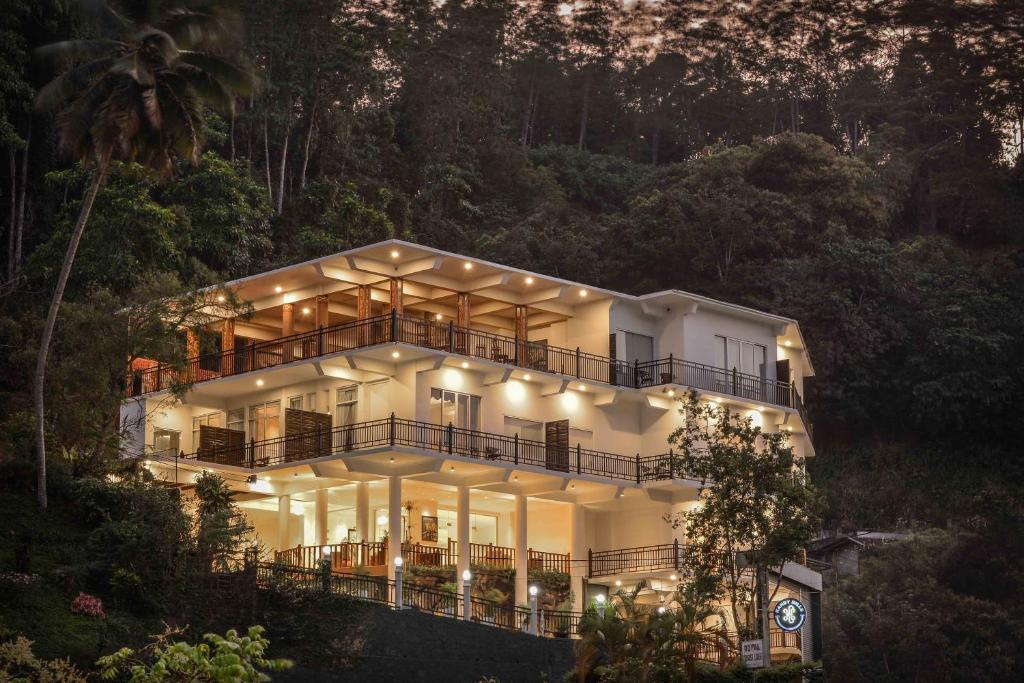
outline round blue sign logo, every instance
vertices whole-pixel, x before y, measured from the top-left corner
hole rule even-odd
[[[799,630],[804,624],[806,617],[806,610],[803,604],[799,600],[792,598],[787,598],[778,602],[774,609],[774,620],[777,626],[782,630],[788,632]]]

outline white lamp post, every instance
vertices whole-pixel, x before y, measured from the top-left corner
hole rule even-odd
[[[330,591],[330,586],[332,570],[331,551],[329,547],[323,549],[321,564],[321,572],[322,588],[325,593]]]
[[[467,621],[471,620],[471,580],[472,576],[470,570],[467,569],[462,572],[463,586],[463,619]]]
[[[538,604],[538,588],[535,584],[528,588],[530,605],[530,632],[535,636],[539,635]]]
[[[604,594],[599,594],[596,596],[596,600],[599,614],[602,621],[604,620],[605,614],[605,601],[606,599]]]
[[[404,604],[403,597],[403,572],[402,568],[403,564],[403,559],[400,555],[394,558],[395,572],[395,599],[396,609],[401,610]]]

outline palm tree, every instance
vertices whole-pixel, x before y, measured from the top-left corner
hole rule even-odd
[[[697,580],[678,586],[670,602],[676,606],[662,616],[669,626],[671,635],[666,639],[683,663],[687,676],[687,680],[692,683],[696,680],[696,663],[706,651],[718,652],[720,661],[724,660],[723,643],[728,643],[724,629],[725,619],[724,611],[713,601],[713,593],[707,590]]]
[[[47,505],[44,400],[45,370],[56,319],[76,252],[99,190],[104,185],[112,158],[136,161],[152,169],[169,174],[179,159],[197,160],[203,141],[204,105],[231,111],[235,95],[245,94],[253,84],[248,72],[232,64],[241,30],[240,15],[218,0],[79,0],[95,19],[101,38],[58,42],[40,49],[41,56],[60,59],[73,65],[40,90],[35,103],[39,111],[58,111],[57,124],[61,149],[87,166],[95,164],[53,294],[38,351],[34,391],[38,468],[38,501],[43,508]]]

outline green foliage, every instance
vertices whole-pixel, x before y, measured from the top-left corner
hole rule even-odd
[[[684,561],[688,569],[705,590],[712,590],[709,585],[724,589],[731,605],[733,622],[743,633],[752,632],[753,624],[750,606],[759,584],[759,569],[775,568],[779,572],[785,562],[795,560],[817,529],[819,500],[803,470],[803,462],[796,459],[785,432],[764,432],[750,419],[711,402],[698,400],[694,391],[678,399],[683,423],[668,439],[679,451],[680,468],[701,483],[699,494],[700,507],[668,519],[674,527],[683,527],[690,542]],[[742,553],[747,562],[739,561]]]
[[[195,531],[196,554],[203,571],[226,571],[240,567],[243,561],[243,553],[253,545],[254,541],[252,526],[234,503],[235,493],[218,474],[204,470],[195,480],[195,493],[197,504]]]
[[[879,548],[874,556],[861,558],[861,575],[847,582],[826,602],[826,665],[831,677],[847,681],[895,681],[914,680],[957,681],[999,681],[1020,679],[1022,673],[1018,644],[1024,635],[1024,623],[1014,606],[1024,590],[1024,578],[1019,569],[1021,528],[1019,513],[1013,527],[992,529],[985,533],[954,535],[937,529]],[[998,586],[985,585],[999,576]]]
[[[169,680],[205,681],[223,683],[252,683],[272,680],[266,672],[282,671],[292,667],[292,662],[285,659],[269,659],[265,657],[269,644],[262,626],[251,626],[244,636],[231,629],[223,636],[211,633],[204,636],[204,642],[196,645],[181,641],[171,642],[169,634],[157,640],[147,652],[137,654],[131,648],[123,648],[110,655],[100,658],[97,662],[102,680],[115,680],[125,673],[130,673],[128,680],[134,683],[153,683]]]
[[[81,673],[66,659],[41,660],[32,653],[32,641],[20,636],[12,641],[0,642],[0,681],[15,683],[23,681],[27,683],[37,681],[41,683],[84,683],[88,679]]]

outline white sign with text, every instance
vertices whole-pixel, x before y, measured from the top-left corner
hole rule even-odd
[[[763,641],[759,639],[757,640],[746,640],[741,642],[741,649],[744,665],[748,669],[765,667]]]

